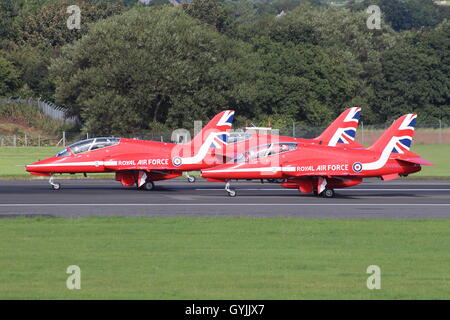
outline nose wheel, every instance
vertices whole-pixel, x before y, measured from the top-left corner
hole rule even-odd
[[[50,184],[52,189],[55,190],[60,190],[61,186],[60,183],[54,182],[54,178],[52,175],[49,180],[49,184]]]
[[[225,191],[227,192],[228,196],[233,197],[237,196],[236,195],[236,191],[235,190],[230,188],[230,182],[227,182],[225,186]]]
[[[189,183],[194,183],[196,180],[197,179],[193,176],[188,175],[190,174],[186,174],[187,180]]]

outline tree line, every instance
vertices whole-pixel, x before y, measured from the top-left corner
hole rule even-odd
[[[154,0],[147,6],[135,0],[0,0],[0,96],[42,97],[68,108],[71,114],[81,117],[83,130],[100,134],[130,134],[150,129],[154,130],[178,127],[190,128],[194,120],[205,120],[226,107],[236,109],[241,123],[250,118],[254,124],[271,122],[275,126],[289,126],[293,121],[309,125],[320,126],[331,121],[343,109],[354,106],[363,106],[365,123],[389,122],[403,113],[417,112],[422,121],[450,121],[450,24],[447,7],[435,5],[432,0],[392,0],[350,1],[334,4],[324,0],[246,0],[234,1],[198,0],[176,7]],[[68,30],[66,23],[68,18],[67,7],[76,4],[81,8],[81,29]],[[367,7],[375,3],[381,8],[381,29],[369,29]]]

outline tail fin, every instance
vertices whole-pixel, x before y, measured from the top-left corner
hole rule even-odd
[[[340,144],[345,144],[350,146],[359,147],[363,147],[355,142],[356,130],[357,130],[359,121],[361,108],[359,107],[354,107],[348,109],[341,113],[337,119],[332,123],[329,126],[320,136],[315,139],[321,144],[332,146],[336,146]]]
[[[234,110],[226,110],[216,115],[191,141],[180,146],[182,148],[176,148],[178,154],[177,159],[174,163],[177,166],[184,164],[194,164],[201,163],[205,157],[210,151],[213,148],[223,148],[227,143],[230,129],[231,129],[234,118]]]
[[[383,153],[385,152],[391,154],[391,153],[398,154],[404,154],[409,152],[412,142],[412,138],[415,133],[415,127],[417,116],[416,114],[406,114],[395,121],[380,137],[373,145],[368,148],[370,150]]]
[[[191,141],[186,144],[195,146],[197,147],[193,149],[197,149],[207,141],[211,140],[211,144],[207,147],[212,148],[220,148],[227,143],[230,129],[231,129],[234,118],[234,110],[226,110],[216,115]],[[211,133],[215,138],[211,138]]]
[[[390,158],[420,165],[433,165],[432,163],[424,159],[420,158],[420,156],[410,151],[413,136],[415,132],[415,127],[417,116],[416,114],[406,114],[395,121],[368,150],[376,152],[379,156],[378,160],[368,163],[356,163],[352,166],[354,171],[359,172],[362,170],[376,170],[382,168]]]

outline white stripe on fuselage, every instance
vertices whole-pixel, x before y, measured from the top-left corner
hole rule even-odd
[[[399,140],[399,137],[392,137],[391,139],[381,154],[379,159],[373,162],[369,163],[362,163],[362,170],[376,170],[382,168],[387,162],[394,147]]]
[[[224,134],[229,134],[226,132],[214,132],[216,133],[211,133],[206,139],[199,149],[198,153],[192,157],[181,158],[182,162],[181,161],[182,165],[189,164],[194,164],[201,163],[205,157],[208,152],[208,150],[212,143],[213,143],[216,136]]]
[[[112,166],[117,165],[117,161],[91,161],[87,162],[80,162],[62,163],[58,163],[40,164],[36,164],[28,165],[27,168],[38,167],[52,167],[77,166]]]
[[[297,168],[293,167],[260,167],[256,168],[243,168],[241,169],[237,168],[223,169],[211,170],[203,171],[206,173],[219,173],[240,172],[275,172],[279,171],[288,172],[295,172]]]

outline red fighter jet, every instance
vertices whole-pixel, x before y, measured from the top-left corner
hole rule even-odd
[[[389,180],[420,171],[422,165],[434,165],[410,150],[417,114],[408,114],[400,117],[369,149],[337,147],[301,143],[291,144],[282,142],[268,146],[260,146],[268,151],[264,153],[250,153],[251,149],[229,163],[208,169],[202,170],[202,176],[210,181],[226,182],[225,189],[230,197],[236,196],[236,191],[230,188],[230,179],[253,179],[282,178],[287,180],[281,186],[298,189],[302,193],[313,193],[329,198],[335,195],[334,189],[349,187],[362,183],[363,179],[377,177],[383,180]]]
[[[361,107],[353,107],[344,111],[337,117],[335,121],[328,126],[320,136],[312,139],[305,139],[274,135],[270,135],[258,133],[244,132],[235,132],[231,134],[227,147],[217,151],[215,155],[223,155],[230,159],[234,159],[238,155],[243,155],[243,152],[252,148],[252,152],[263,152],[272,143],[286,142],[314,144],[332,146],[346,146],[352,148],[364,148],[363,146],[354,141],[360,115]],[[261,148],[256,148],[261,146]]]
[[[234,111],[226,110],[215,116],[192,141],[184,144],[178,144],[119,138],[96,138],[80,141],[69,146],[52,157],[26,166],[26,170],[34,175],[50,176],[49,182],[54,190],[60,189],[60,184],[55,182],[53,175],[59,173],[105,173],[115,172],[117,181],[121,182],[123,186],[136,186],[141,189],[150,190],[154,188],[154,181],[169,179],[182,175],[183,171],[191,171],[203,169],[217,164],[215,156],[212,152],[212,146],[219,148],[225,146],[234,117]]]

